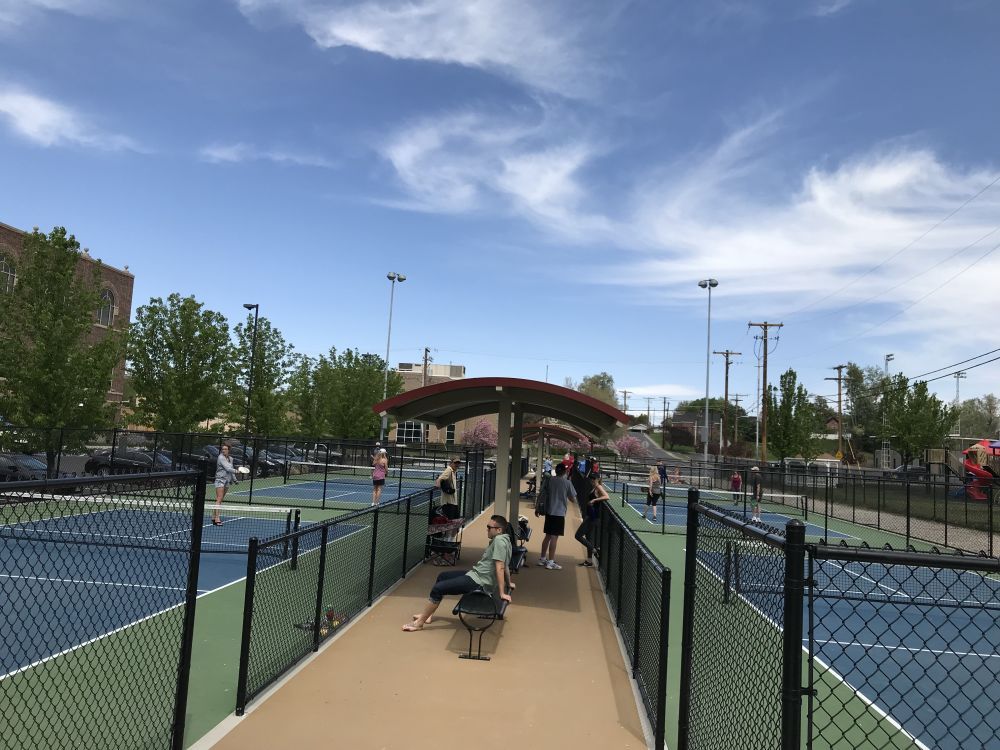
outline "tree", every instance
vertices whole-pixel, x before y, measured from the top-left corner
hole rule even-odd
[[[247,320],[236,325],[234,331],[237,341],[236,388],[230,392],[230,420],[244,425],[248,432],[263,435],[280,435],[287,431],[289,424],[286,386],[295,364],[293,357],[293,348],[267,318],[262,317],[257,321],[256,344],[255,352],[251,352],[254,326],[253,315],[248,315]],[[246,426],[246,398],[251,358],[253,362],[252,390],[250,400],[250,424]]]
[[[174,292],[165,301],[158,297],[151,298],[148,304],[138,308],[129,336],[129,374],[132,388],[137,398],[135,413],[138,420],[164,432],[191,432],[202,422],[219,416],[226,406],[226,393],[232,372],[233,353],[227,320],[222,314],[207,309],[192,296],[183,298]]]
[[[873,366],[863,368],[855,363],[848,363],[844,380],[844,390],[847,402],[847,408],[850,418],[850,427],[844,426],[845,432],[849,431],[853,444],[861,450],[874,453],[878,448],[878,434],[881,429],[883,412],[882,407],[882,398],[887,386],[883,370]]]
[[[766,397],[768,401],[768,434],[769,446],[779,458],[799,455],[808,461],[818,453],[817,441],[812,437],[821,427],[815,404],[811,401],[805,387],[797,382],[797,373],[790,368],[780,376],[778,388],[772,385],[768,387]]]
[[[694,434],[692,430],[688,425],[674,424],[667,424],[667,440],[672,450],[676,445],[687,446],[694,446]]]
[[[619,405],[616,394],[613,377],[605,371],[597,374],[585,376],[577,387],[577,391],[616,407],[618,409]]]
[[[944,404],[928,390],[927,383],[922,381],[909,385],[906,376],[897,373],[891,380],[891,384],[886,393],[887,421],[883,437],[890,440],[892,444],[899,452],[905,465],[920,454],[925,448],[941,446],[954,425],[956,410]]]
[[[32,427],[71,426],[94,430],[110,422],[112,409],[106,402],[106,394],[115,366],[123,357],[125,345],[123,332],[109,328],[98,341],[91,340],[95,316],[100,305],[99,267],[95,265],[86,271],[80,264],[80,244],[62,227],[56,227],[47,236],[36,229],[25,239],[16,283],[12,291],[0,294],[0,378],[4,382],[0,391],[0,413],[11,423]],[[45,445],[50,471],[54,465],[57,437],[50,436]]]
[[[962,402],[959,414],[961,433],[966,436],[982,438],[993,438],[1000,434],[1000,400],[994,394],[988,394]]]
[[[461,436],[460,442],[469,447],[496,449],[498,437],[497,430],[488,419],[481,418],[470,428],[464,431]]]
[[[317,358],[297,357],[294,361],[287,389],[288,402],[299,433],[313,436],[330,435],[340,437],[369,438],[379,434],[380,417],[371,408],[382,399],[385,374],[385,361],[377,355],[350,350],[339,353],[332,348],[328,353]],[[390,397],[403,391],[402,379],[398,373],[390,371],[388,379],[388,393]]]
[[[630,435],[625,435],[610,442],[609,447],[616,451],[623,459],[628,460],[647,457],[649,452],[645,444],[640,440]]]

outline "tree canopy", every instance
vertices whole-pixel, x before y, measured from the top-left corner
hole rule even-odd
[[[801,456],[808,460],[818,455],[818,441],[812,436],[823,428],[821,416],[804,386],[797,382],[796,371],[790,368],[780,376],[778,387],[769,384],[766,395],[768,412],[767,431],[769,452],[780,458],[794,456]]]
[[[582,393],[619,408],[620,405],[617,399],[613,377],[606,372],[601,372],[597,374],[585,376],[577,386],[577,390]]]

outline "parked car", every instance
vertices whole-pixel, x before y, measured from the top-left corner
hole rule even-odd
[[[255,477],[263,477],[281,474],[285,465],[275,457],[269,455],[267,451],[262,451],[256,463],[253,462],[253,450],[242,445],[230,445],[230,457],[235,468],[255,466]],[[213,477],[219,453],[219,446],[213,444],[204,446],[194,454],[186,454],[180,458],[183,464],[197,468],[206,465],[206,469]]]
[[[26,481],[47,479],[47,468],[46,464],[33,456],[21,453],[0,453],[0,481],[4,482],[13,481]]]
[[[901,465],[886,473],[887,477],[901,480],[916,481],[926,481],[930,476],[928,467],[918,464],[912,463]]]
[[[103,450],[96,453],[87,461],[84,467],[85,473],[100,476],[125,473],[141,473],[153,471],[169,471],[171,467],[171,459],[163,453],[158,451],[154,453],[142,450],[126,449],[118,449],[113,453],[109,450]]]

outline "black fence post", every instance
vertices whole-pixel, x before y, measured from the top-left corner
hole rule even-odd
[[[624,530],[620,525],[616,525],[619,537],[618,542],[617,569],[617,577],[616,588],[617,592],[616,603],[616,624],[620,626],[622,622],[623,575],[624,561]]]
[[[637,678],[639,671],[640,636],[642,609],[642,588],[643,556],[641,548],[636,544],[636,574],[635,597],[635,614],[633,634],[633,645],[632,672],[633,678]]]
[[[688,492],[684,591],[682,625],[682,643],[678,731],[678,749],[685,750],[689,747],[689,738],[692,658],[697,565],[697,552],[699,519],[697,507],[699,498],[699,489],[691,487]]]
[[[398,444],[395,446],[398,453],[398,469],[399,473],[397,487],[397,498],[402,497],[402,488],[404,469],[404,462],[405,446]]]
[[[803,689],[802,684],[802,656],[803,608],[805,581],[805,525],[800,521],[793,519],[786,524],[784,600],[783,618],[784,622],[783,639],[781,741],[781,750],[801,750],[801,716]]]
[[[254,537],[249,540],[244,603],[244,608],[238,674],[238,679],[236,703],[236,716],[242,716],[245,710],[247,699],[250,641],[252,627],[254,592],[258,543],[258,538]]]
[[[325,502],[327,498],[327,493],[329,473],[330,457],[330,451],[329,444],[325,444],[324,461],[323,484],[321,502],[321,509],[326,509]]]
[[[193,644],[201,546],[201,537],[204,520],[206,485],[206,475],[203,471],[198,476],[193,500],[191,541],[182,638],[179,658],[172,738],[172,750],[182,750],[184,746],[184,736]]]
[[[369,571],[368,594],[368,607],[372,606],[375,580],[376,557],[378,532],[379,506],[374,506],[373,513],[372,538]]]
[[[109,474],[114,474],[115,458],[118,434],[118,428],[114,427],[112,434],[112,440],[111,451],[109,457]]]
[[[665,747],[667,681],[669,630],[670,593],[671,583],[671,571],[666,567],[661,574],[661,604],[659,650],[659,661],[657,674],[656,699],[656,716],[654,730],[654,747],[661,748]]]
[[[323,596],[325,577],[325,569],[329,526],[324,523],[321,533],[321,541],[315,610],[315,615],[313,623],[313,651],[318,651],[320,640],[320,623],[324,615],[323,610]]]
[[[908,473],[905,478],[906,529],[906,537],[905,542],[907,549],[910,545],[911,533],[911,485]]]
[[[408,545],[412,505],[412,495],[406,497],[406,507],[405,518],[404,535],[402,551],[402,566],[400,578],[405,578],[408,569],[407,565],[408,561]]]

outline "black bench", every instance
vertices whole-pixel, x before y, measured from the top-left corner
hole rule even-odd
[[[469,632],[469,648],[467,654],[460,654],[458,658],[490,661],[490,656],[482,656],[481,650],[483,634],[498,620],[503,620],[509,601],[495,597],[483,589],[477,589],[463,595],[455,606],[452,613],[457,616]],[[478,632],[477,654],[473,655],[473,635]]]

